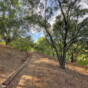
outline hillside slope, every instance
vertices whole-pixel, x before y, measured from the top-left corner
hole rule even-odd
[[[18,50],[3,46],[0,46],[0,84],[9,77],[12,73],[16,71],[19,66],[25,61],[27,57],[27,53],[26,52],[22,52],[18,51]]]
[[[34,53],[33,53],[25,68],[22,70],[12,82],[9,86],[9,88],[88,88],[88,69],[75,65],[70,64],[70,63],[66,65],[66,69],[64,70],[60,69],[57,61],[52,58],[42,55]]]

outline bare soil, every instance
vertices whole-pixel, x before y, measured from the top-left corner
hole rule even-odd
[[[27,54],[26,52],[21,52],[15,49],[3,46],[0,46],[0,84],[4,81],[12,74],[16,71],[19,66],[21,66],[22,63],[26,60],[28,55]]]
[[[42,55],[34,53],[33,53],[25,68],[22,70],[10,84],[8,88],[88,88],[88,69],[83,67],[81,67],[75,64],[76,65],[69,63],[70,64],[66,64],[66,69],[64,70],[59,68],[58,61],[54,59],[47,56]]]
[[[9,88],[88,88],[88,67],[85,68],[85,67],[80,66],[76,64],[67,63],[66,65],[66,69],[64,70],[59,68],[58,62],[55,58],[51,58],[51,57],[35,53],[32,53],[31,57],[28,58],[30,58],[28,62],[27,63],[27,64],[23,69],[14,79],[10,84],[8,87]],[[12,49],[7,47],[4,47],[0,46],[0,84],[4,81],[12,74],[18,69],[18,67],[22,65],[26,60],[28,56],[29,55],[25,52],[17,51],[16,49]]]

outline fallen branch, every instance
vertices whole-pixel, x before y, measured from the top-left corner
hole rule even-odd
[[[21,72],[22,70],[26,65],[29,59],[29,57],[18,69],[15,73],[14,73],[7,79],[2,83],[2,86],[6,86],[3,88],[7,88],[7,87],[13,80],[17,75],[17,74]],[[1,88],[2,88],[2,87],[1,86]]]

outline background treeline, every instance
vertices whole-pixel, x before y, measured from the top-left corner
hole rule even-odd
[[[55,51],[49,44],[45,38],[41,37],[40,37],[36,43],[35,43],[31,37],[27,37],[25,38],[18,38],[9,44],[8,46],[13,47],[21,51],[25,51],[36,52],[42,54],[48,55],[54,57],[56,57],[56,55]],[[80,41],[82,42],[77,42],[79,43],[74,44],[67,54],[66,60],[67,58],[68,62],[69,60],[70,62],[72,57],[74,60],[74,64],[76,62],[77,63],[84,66],[88,66],[88,42],[84,41]],[[5,42],[1,40],[0,43],[1,44],[5,45]]]

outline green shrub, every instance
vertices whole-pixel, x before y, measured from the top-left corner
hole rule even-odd
[[[88,58],[83,60],[78,61],[78,65],[79,64],[83,66],[88,66]]]
[[[22,51],[26,51],[29,50],[30,51],[33,47],[33,41],[31,41],[28,39],[25,38],[21,38],[16,40],[12,42],[11,42],[9,46],[12,46]]]

